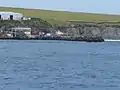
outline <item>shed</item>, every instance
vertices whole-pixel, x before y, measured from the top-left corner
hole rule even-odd
[[[11,28],[11,32],[15,34],[16,37],[17,32],[22,32],[26,35],[28,36],[31,35],[31,28],[23,27],[13,27],[15,28]]]
[[[1,12],[0,10],[0,20],[22,20],[23,16],[24,15],[20,13],[10,12]]]

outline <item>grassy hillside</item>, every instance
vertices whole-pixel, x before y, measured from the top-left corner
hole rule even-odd
[[[49,22],[53,24],[65,25],[67,23],[65,22],[71,20],[75,20],[90,21],[120,21],[120,16],[118,15],[107,15],[99,14],[83,13],[77,13],[69,12],[59,11],[43,10],[31,9],[15,8],[4,7],[0,7],[0,11],[10,11],[22,13],[25,15],[23,16],[32,17],[38,17],[48,21]]]

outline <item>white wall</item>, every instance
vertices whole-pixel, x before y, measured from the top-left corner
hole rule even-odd
[[[0,13],[2,20],[10,20],[10,15],[13,15],[13,20],[22,20],[20,19],[24,16],[23,15],[19,13],[9,12],[0,12]]]

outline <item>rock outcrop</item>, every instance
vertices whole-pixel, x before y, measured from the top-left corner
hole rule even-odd
[[[94,36],[103,37],[105,39],[120,39],[120,22],[79,22],[75,23],[76,22],[72,23],[67,27],[56,27],[56,30],[59,30],[63,32],[68,33],[68,35],[75,36],[73,37],[78,36],[90,36],[88,37]]]

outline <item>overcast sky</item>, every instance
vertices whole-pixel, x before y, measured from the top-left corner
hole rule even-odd
[[[0,0],[0,6],[11,7],[29,8],[45,9],[54,10],[72,11],[75,12],[82,12],[97,13],[101,13],[116,14],[120,14],[120,0]]]

